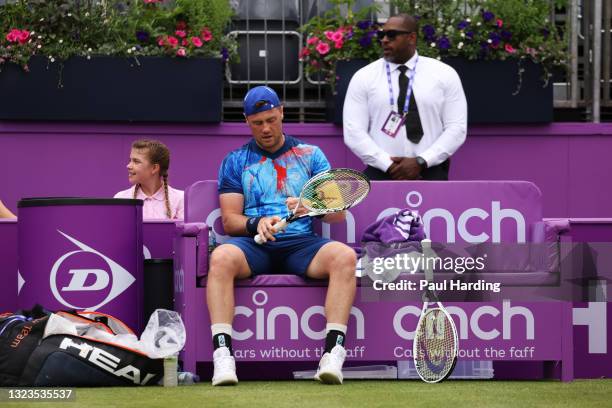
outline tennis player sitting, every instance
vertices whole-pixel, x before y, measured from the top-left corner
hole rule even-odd
[[[294,209],[303,185],[314,175],[330,169],[330,164],[320,149],[284,134],[282,129],[283,109],[276,93],[270,87],[261,86],[250,89],[244,100],[244,115],[254,138],[240,148],[229,153],[223,161],[219,173],[218,187],[224,231],[233,238],[214,250],[211,257],[207,286],[207,300],[210,316],[214,348],[214,366],[213,385],[229,385],[238,383],[231,340],[234,311],[234,281],[262,274],[283,273],[318,279],[330,279],[325,304],[325,314],[327,319],[325,349],[315,378],[324,383],[341,384],[343,380],[341,369],[346,355],[344,344],[347,323],[356,288],[355,268],[356,258],[354,251],[344,244],[320,237],[313,233],[311,217],[305,217],[290,224],[285,231],[275,236],[274,225]],[[328,223],[344,221],[345,212],[326,215],[323,220]],[[252,239],[257,233],[264,237],[264,242],[261,246]],[[297,213],[306,213],[306,209],[298,208]]]

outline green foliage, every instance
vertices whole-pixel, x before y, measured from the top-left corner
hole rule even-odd
[[[131,56],[149,56],[166,55],[182,57],[199,56],[221,57],[227,59],[236,55],[237,44],[233,38],[224,35],[224,30],[230,22],[232,11],[227,0],[177,0],[173,1],[153,0],[91,0],[87,1],[71,0],[18,0],[0,7],[0,67],[3,62],[13,62],[21,65],[26,69],[29,58],[34,55],[47,56],[51,62],[68,59],[72,56],[83,56],[89,58],[94,55]]]
[[[550,20],[550,0],[469,0],[465,1],[449,0],[392,0],[392,3],[399,11],[417,16],[419,20],[419,54],[439,58],[458,56],[470,59],[504,60],[509,58],[530,59],[544,67],[546,77],[554,66],[564,66],[568,58],[567,43]],[[558,7],[566,6],[567,0],[556,0],[554,4]]]
[[[378,24],[371,20],[371,16],[378,8],[374,5],[361,9],[356,15],[351,11],[355,0],[332,0],[334,8],[328,11],[322,16],[316,16],[301,28],[306,38],[306,44],[300,53],[300,57],[304,63],[306,73],[310,76],[317,75],[324,78],[333,88],[336,80],[335,71],[337,60],[361,59],[373,60],[380,57],[381,49],[376,37],[376,32],[379,28]],[[342,12],[342,6],[347,6],[346,17]]]

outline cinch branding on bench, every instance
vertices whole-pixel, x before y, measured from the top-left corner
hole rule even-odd
[[[440,242],[455,243],[458,236],[461,241],[474,244],[488,241],[499,244],[502,240],[502,222],[504,222],[504,235],[516,236],[516,242],[521,243],[526,242],[526,221],[524,216],[519,210],[512,208],[502,208],[501,201],[492,200],[489,208],[471,207],[459,212],[440,207],[430,208],[421,212],[419,208],[423,202],[423,195],[419,192],[414,190],[407,193],[405,200],[409,208],[421,215],[427,235],[434,241]],[[351,211],[346,210],[346,238],[345,242],[350,244],[357,242],[356,231],[356,220]],[[207,225],[213,225],[221,215],[220,209],[218,208],[209,213],[206,220]],[[401,209],[396,207],[390,207],[383,210],[377,215],[376,220],[395,213]],[[332,238],[330,225],[322,222],[322,236]],[[431,230],[432,223],[438,224],[444,222],[445,237],[439,236],[441,229]],[[221,243],[230,238],[216,230],[217,241]],[[478,231],[475,225],[474,219],[485,221],[490,219],[490,223],[486,222]],[[515,231],[511,231],[510,221],[514,221]],[[468,224],[472,225],[469,229]]]

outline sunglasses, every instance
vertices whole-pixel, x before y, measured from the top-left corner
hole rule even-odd
[[[415,32],[413,31],[392,30],[381,30],[377,31],[377,36],[379,40],[382,40],[385,36],[391,41],[395,40],[398,35],[403,34],[410,34]]]

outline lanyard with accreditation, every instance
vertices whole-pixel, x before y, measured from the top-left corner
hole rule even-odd
[[[418,63],[418,57],[417,55],[414,68],[408,71],[408,82],[406,96],[403,111],[401,114],[395,111],[395,107],[390,68],[389,63],[385,62],[389,93],[389,99],[391,110],[389,115],[382,126],[381,131],[388,135],[388,136],[395,137],[406,120],[410,99],[412,92],[413,85],[416,68],[416,64]],[[401,71],[399,75],[402,75]]]

